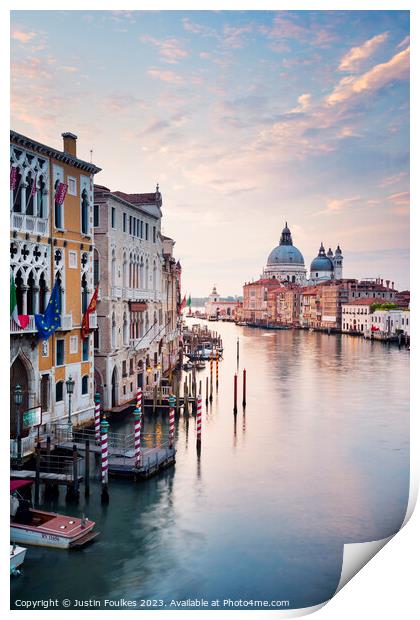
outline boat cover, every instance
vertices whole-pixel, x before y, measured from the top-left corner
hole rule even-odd
[[[12,493],[18,489],[32,484],[33,480],[10,480],[10,493]]]

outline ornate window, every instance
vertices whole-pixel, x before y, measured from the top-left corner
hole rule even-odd
[[[63,381],[58,381],[56,384],[56,391],[55,398],[56,402],[60,402],[63,401]]]
[[[82,377],[82,395],[84,395],[88,394],[89,388],[89,377],[90,376],[86,375]]]
[[[81,229],[82,233],[87,235],[89,232],[89,204],[88,195],[86,189],[83,189],[81,196]]]

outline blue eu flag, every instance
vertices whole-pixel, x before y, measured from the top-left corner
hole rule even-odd
[[[48,339],[61,325],[61,299],[59,282],[57,279],[52,291],[50,299],[44,314],[35,314],[35,324],[38,332],[38,336],[43,339]]]

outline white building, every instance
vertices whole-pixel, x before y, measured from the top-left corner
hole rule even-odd
[[[406,336],[410,336],[410,311],[406,309],[397,309],[393,310],[376,310],[371,315],[371,330],[374,335],[385,338],[395,336],[399,334]]]
[[[345,333],[356,333],[367,336],[370,336],[371,332],[371,319],[370,306],[374,303],[379,301],[375,298],[371,297],[366,297],[364,298],[360,298],[342,306],[342,331]]]
[[[213,289],[209,296],[207,301],[205,304],[205,314],[207,318],[224,318],[229,319],[234,316],[239,305],[239,302],[236,300],[222,299],[218,293],[215,284]]]
[[[410,336],[410,311],[406,309],[379,309],[371,311],[372,304],[378,304],[378,298],[369,297],[355,300],[348,304],[344,304],[342,308],[342,331],[345,333],[355,333],[363,335],[366,337],[385,338],[395,337],[399,334]]]
[[[173,241],[165,238],[166,259],[163,252],[163,239],[160,232],[162,214],[161,210],[162,200],[157,186],[155,193],[141,194],[129,194],[117,191],[112,192],[104,186],[95,186],[95,283],[100,281],[100,300],[98,304],[98,334],[95,340],[95,382],[106,410],[119,410],[134,400],[137,388],[152,384],[159,381],[164,370],[163,363],[168,363],[175,351],[169,341],[178,343],[173,304],[179,297],[179,290],[174,286],[169,290],[165,290],[166,283],[170,283],[170,273],[176,278],[177,274],[172,255]]]

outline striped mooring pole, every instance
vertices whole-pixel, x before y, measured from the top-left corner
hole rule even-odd
[[[172,448],[174,444],[175,428],[175,406],[176,400],[175,396],[171,394],[168,399],[169,405],[169,447]]]
[[[216,350],[216,389],[218,388],[219,378],[219,353],[217,348]]]
[[[101,452],[102,456],[101,469],[101,479],[102,483],[101,500],[102,503],[109,503],[108,484],[108,436],[109,424],[104,418],[101,422]]]
[[[141,410],[138,408],[136,408],[133,413],[134,415],[134,422],[135,444],[135,467],[141,467]]]
[[[197,398],[197,409],[196,420],[197,442],[197,446],[198,448],[201,444],[202,422],[202,398],[201,393],[200,393]]]
[[[95,417],[94,421],[95,425],[95,439],[98,444],[100,443],[101,433],[101,428],[100,423],[101,425],[100,414],[100,394],[97,392],[95,395]]]
[[[140,387],[137,388],[136,403],[136,408],[140,410],[141,413],[142,403],[142,388]]]

